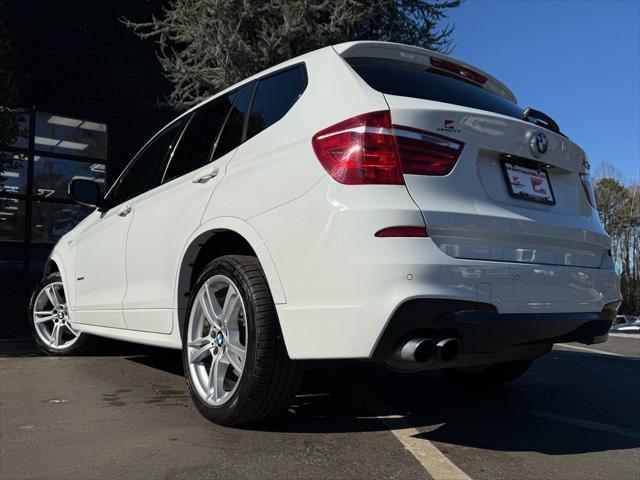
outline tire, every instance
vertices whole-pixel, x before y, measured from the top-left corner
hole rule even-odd
[[[66,301],[66,295],[60,274],[55,273],[50,275],[36,286],[31,297],[29,308],[29,326],[34,340],[40,351],[46,355],[65,356],[81,353],[86,347],[88,335],[74,330],[71,324]],[[54,300],[47,293],[51,293],[52,288],[56,293]],[[59,332],[61,336],[55,336],[53,332]],[[36,319],[41,320],[36,323]],[[50,314],[43,312],[52,312]]]
[[[273,301],[258,259],[250,256],[229,255],[214,259],[202,271],[191,293],[185,322],[182,329],[183,361],[186,382],[194,403],[201,414],[210,421],[224,426],[239,426],[257,422],[277,415],[284,411],[297,391],[302,379],[303,363],[290,360],[281,334]],[[236,355],[244,348],[244,356]],[[212,377],[213,370],[219,374]]]
[[[495,364],[479,369],[475,368],[461,369],[446,369],[442,370],[443,374],[454,382],[475,386],[498,386],[512,382],[526,373],[532,364],[534,360],[521,360],[517,361]]]

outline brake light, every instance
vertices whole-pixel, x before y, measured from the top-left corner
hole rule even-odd
[[[337,181],[344,184],[390,184],[403,185],[404,181],[399,168],[395,140],[391,132],[391,123],[389,111],[379,111],[358,116],[339,123],[320,132],[314,136],[312,142],[315,153],[327,172]]]
[[[595,195],[591,179],[590,174],[586,173],[580,173],[579,175],[586,195],[591,205],[594,209],[597,209]]]
[[[378,111],[351,118],[321,131],[313,137],[312,144],[317,157],[327,172],[338,182],[351,185],[362,184],[404,184],[403,174],[428,175],[446,175],[452,170],[459,157],[464,144],[442,136],[408,127],[392,125],[389,111]]]
[[[428,235],[425,227],[407,226],[397,226],[395,227],[390,227],[379,230],[375,235],[377,237],[427,237]]]
[[[406,127],[396,126],[394,129],[403,173],[419,175],[446,175],[451,172],[459,157],[464,144],[442,136]]]
[[[446,60],[434,57],[430,57],[430,62],[433,67],[454,74],[482,85],[486,83],[488,79],[483,75],[468,68]]]

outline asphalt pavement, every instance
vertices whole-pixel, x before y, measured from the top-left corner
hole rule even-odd
[[[105,341],[89,356],[59,358],[38,356],[30,342],[0,341],[0,479],[161,478],[194,479],[324,478],[544,479],[637,478],[640,470],[640,336],[612,336],[606,344],[588,346],[575,344],[561,345],[535,363],[528,373],[508,387],[490,390],[454,386],[436,371],[409,375],[395,374],[372,362],[332,362],[309,365],[301,391],[286,415],[253,428],[237,429],[221,427],[205,421],[192,406],[183,379],[179,352]]]

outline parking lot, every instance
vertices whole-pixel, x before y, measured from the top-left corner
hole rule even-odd
[[[427,372],[410,376],[394,374],[373,363],[362,362],[310,365],[301,391],[287,415],[252,429],[229,429],[206,422],[192,406],[182,376],[179,352],[111,342],[102,343],[94,356],[63,358],[37,356],[28,342],[0,342],[0,479],[26,478],[77,479],[98,478],[395,478],[476,479],[521,478],[636,478],[640,468],[640,336],[615,336],[602,346],[562,345],[535,363],[530,372],[510,386],[496,390],[466,389],[451,385],[440,374]]]

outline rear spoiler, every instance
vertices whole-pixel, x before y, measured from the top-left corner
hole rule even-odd
[[[522,119],[531,123],[542,126],[554,132],[567,137],[560,130],[559,125],[549,116],[542,112],[529,107],[523,111],[522,115]]]
[[[475,67],[443,54],[422,48],[389,42],[365,41],[343,43],[333,46],[334,50],[343,58],[358,57],[377,58],[394,60],[413,63],[454,76],[462,80],[486,89],[504,98],[510,102],[517,104],[516,96],[501,82],[487,73]]]

